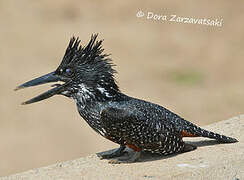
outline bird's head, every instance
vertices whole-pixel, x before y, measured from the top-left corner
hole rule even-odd
[[[85,47],[81,46],[79,38],[72,37],[69,43],[64,56],[61,63],[55,71],[34,79],[23,84],[17,87],[15,90],[47,83],[52,82],[61,82],[63,83],[51,85],[55,88],[53,88],[21,104],[28,104],[40,101],[48,98],[54,95],[59,94],[76,99],[77,98],[95,98],[103,100],[104,99],[111,98],[119,92],[119,89],[114,79],[115,70],[113,69],[113,65],[107,54],[103,54],[102,40],[98,41],[96,40],[97,34],[91,36],[91,40],[89,42]]]

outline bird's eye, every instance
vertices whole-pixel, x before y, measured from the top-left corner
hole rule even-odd
[[[70,68],[66,68],[68,69],[65,69],[65,73],[67,76],[71,76],[73,73],[73,72]]]

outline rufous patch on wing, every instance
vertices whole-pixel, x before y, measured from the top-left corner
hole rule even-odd
[[[181,131],[181,137],[199,137],[199,136],[186,131]]]
[[[126,143],[127,146],[137,152],[140,152],[141,150],[142,149],[135,146],[136,145]]]

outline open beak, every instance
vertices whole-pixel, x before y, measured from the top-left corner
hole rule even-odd
[[[14,90],[17,90],[33,86],[35,86],[47,83],[52,82],[62,81],[60,77],[55,74],[55,72],[52,72],[47,74],[29,81],[15,88],[17,89]],[[60,94],[63,90],[64,92],[64,84],[62,85],[58,84],[54,84],[55,88],[53,88],[27,101],[22,103],[22,105],[29,104],[43,100],[53,96],[53,95],[58,94]]]

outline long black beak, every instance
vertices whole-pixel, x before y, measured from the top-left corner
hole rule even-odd
[[[50,73],[49,73],[40,77],[34,79],[23,84],[19,86],[17,86],[15,90],[17,90],[33,86],[35,86],[51,82],[54,82],[61,81],[61,78],[58,76],[53,72],[52,72]],[[52,88],[52,89],[45,92],[27,101],[22,103],[22,105],[29,104],[43,100],[48,98],[56,94],[58,94],[62,92],[63,90],[63,86],[61,85],[55,85],[58,87]]]
[[[25,83],[21,85],[16,87],[15,90],[16,91],[20,89],[26,88],[29,87],[43,84],[51,82],[56,82],[60,80],[55,74],[56,73],[53,72],[49,73],[40,77],[36,78]]]

